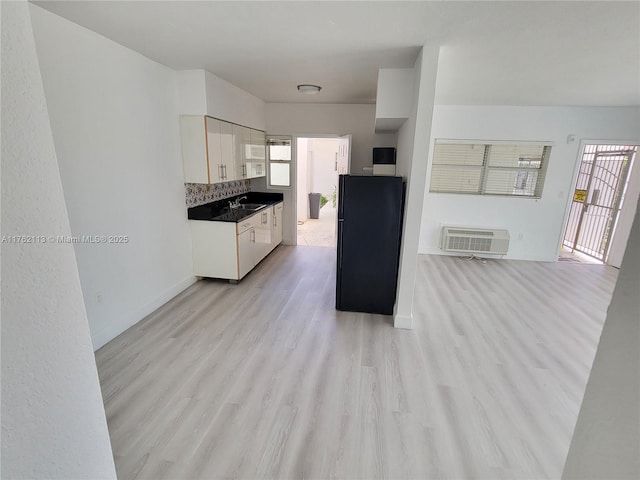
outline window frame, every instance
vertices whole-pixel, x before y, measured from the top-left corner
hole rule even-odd
[[[433,145],[428,192],[441,194],[475,195],[514,198],[537,199],[542,198],[546,175],[550,159],[553,142],[547,141],[512,141],[502,140],[498,141],[492,140],[467,140],[440,138],[436,138]],[[439,185],[434,185],[434,170],[437,165],[452,169],[466,169],[467,173],[476,169],[480,172],[477,189],[465,191],[461,189],[457,190],[433,189]],[[542,147],[542,154],[540,158],[530,157],[520,161],[528,161],[530,166],[507,166],[491,165],[491,151],[493,146],[538,147]],[[484,147],[481,164],[448,163],[436,162],[436,148],[438,144],[445,145],[476,145]],[[520,184],[521,174],[526,174],[525,179],[527,183],[532,173],[536,172],[534,189],[531,194],[523,193],[499,193],[487,191],[488,179],[492,172],[516,172],[516,178],[511,190],[521,190],[516,186]],[[540,167],[531,167],[532,162],[538,162]]]
[[[294,160],[295,156],[294,147],[294,138],[290,135],[267,135],[265,139],[266,153],[266,163],[267,189],[274,190],[292,190],[293,188],[295,179],[294,174]],[[271,180],[271,163],[276,164],[285,164],[289,165],[289,186],[279,185],[272,185]],[[289,142],[290,152],[290,160],[272,160],[271,157],[269,140],[280,140]]]

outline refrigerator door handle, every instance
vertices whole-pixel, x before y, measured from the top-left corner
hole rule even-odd
[[[340,310],[342,307],[342,265],[343,243],[343,229],[344,225],[343,220],[339,219],[337,225],[337,251],[336,286],[336,309]]]
[[[339,218],[338,223],[338,243],[337,241],[338,249],[338,267],[337,265],[338,270],[340,270],[342,266],[343,246],[343,238],[344,220]]]
[[[343,201],[344,197],[345,177],[342,175],[339,176],[338,195],[338,219],[344,219],[344,203]]]

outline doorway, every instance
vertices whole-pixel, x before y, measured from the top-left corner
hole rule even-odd
[[[562,246],[570,250],[592,257],[602,263],[608,263],[611,245],[615,234],[619,216],[624,204],[628,185],[638,146],[630,145],[609,145],[585,144],[583,152]]]
[[[297,245],[304,245],[335,248],[336,244],[337,204],[338,175],[348,173],[350,164],[351,134],[342,136],[330,136],[298,137],[296,145],[297,170],[296,195]]]

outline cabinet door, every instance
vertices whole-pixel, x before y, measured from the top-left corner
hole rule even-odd
[[[266,148],[265,145],[265,133],[257,130],[251,130],[251,164],[252,178],[261,177],[266,176],[265,159]]]
[[[243,278],[248,272],[252,270],[255,265],[254,252],[255,229],[250,228],[237,236],[238,268],[238,279]]]
[[[233,150],[235,169],[235,176],[237,180],[241,180],[249,178],[245,160],[244,146],[242,142],[243,138],[242,131],[243,127],[233,124],[232,126]]]
[[[208,159],[210,183],[219,183],[224,181],[224,170],[222,160],[221,132],[220,121],[205,116],[205,118],[207,137],[207,155]]]
[[[207,159],[207,151],[206,146],[207,142],[205,118],[203,116],[185,115],[180,116],[180,123],[182,154],[184,170],[184,182],[205,184],[210,183]]]
[[[241,178],[247,179],[252,178],[252,171],[251,164],[252,160],[251,153],[251,130],[246,127],[239,127],[240,131],[240,137],[239,141],[240,151],[240,162],[242,166],[241,173],[245,174]]]
[[[236,257],[236,247],[237,237],[235,224],[228,222],[221,222],[198,220],[188,220],[191,233],[194,273],[198,276],[229,279],[237,279],[238,267]]]
[[[282,242],[282,221],[283,203],[279,203],[273,207],[273,214],[272,237],[272,247],[274,248]]]
[[[237,178],[235,166],[234,148],[233,125],[227,122],[220,121],[221,151],[221,160],[223,179],[226,182],[236,180]]]
[[[254,252],[255,254],[255,264],[259,263],[272,249],[272,208],[266,208],[252,217],[254,222],[255,238]]]

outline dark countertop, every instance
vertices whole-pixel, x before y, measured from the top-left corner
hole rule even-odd
[[[252,203],[265,204],[267,207],[279,203],[283,201],[283,193],[250,192],[238,195],[195,207],[188,208],[188,219],[193,220],[218,221],[237,223],[265,209],[250,211],[239,209],[229,209],[229,202],[245,196],[248,198],[242,200],[242,203]]]

